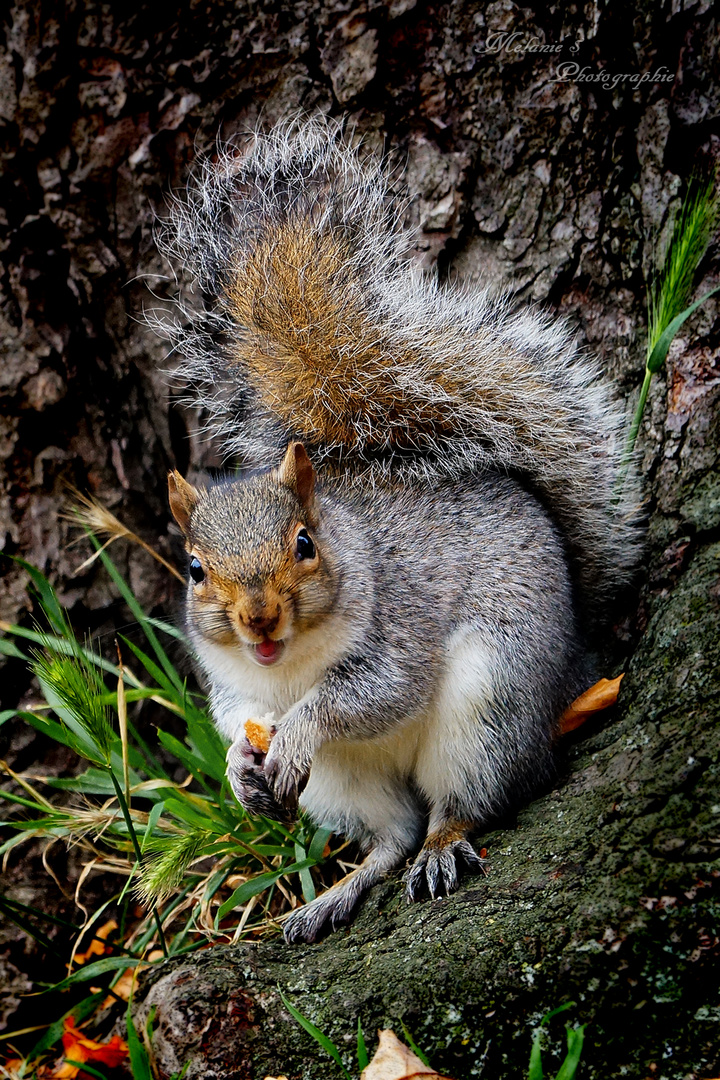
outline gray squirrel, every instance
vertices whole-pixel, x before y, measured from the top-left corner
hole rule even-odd
[[[322,117],[285,122],[219,154],[172,212],[164,247],[210,300],[175,327],[181,373],[227,451],[251,466],[249,473],[196,489],[176,472],[169,474],[170,508],[186,539],[189,562],[187,624],[197,659],[209,682],[212,717],[230,742],[227,776],[244,808],[287,822],[301,805],[312,819],[359,841],[367,854],[361,866],[284,922],[287,941],[310,941],[350,920],[365,891],[414,855],[406,880],[407,899],[448,894],[457,888],[460,868],[477,871],[484,865],[468,838],[482,824],[528,796],[552,774],[554,729],[565,707],[593,681],[589,641],[605,619],[609,601],[630,577],[638,556],[637,489],[631,466],[619,496],[621,411],[592,359],[577,348],[566,325],[535,309],[516,310],[488,289],[440,283],[407,257],[412,238],[401,222],[404,205],[381,161],[349,141],[340,123]],[[272,724],[270,747],[260,751],[246,735],[251,718]]]

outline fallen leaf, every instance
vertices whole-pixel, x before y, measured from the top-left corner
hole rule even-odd
[[[24,1076],[27,1063],[25,1059],[14,1057],[1,1063],[6,1075],[12,1080],[19,1080],[19,1078]],[[282,1080],[282,1078],[277,1079]]]
[[[621,681],[624,677],[623,673],[616,678],[611,680],[603,678],[574,700],[561,716],[558,725],[558,736],[564,735],[578,728],[592,715],[597,712],[605,709],[616,703]]]
[[[77,965],[84,965],[91,956],[102,956],[113,947],[106,942],[107,937],[119,927],[115,920],[110,919],[97,930],[87,949],[83,952],[76,952],[74,960]]]
[[[73,1080],[82,1075],[81,1066],[73,1063],[77,1062],[83,1064],[87,1062],[106,1064],[109,1068],[118,1068],[128,1055],[128,1044],[117,1035],[112,1036],[106,1043],[98,1042],[87,1037],[75,1027],[75,1019],[71,1016],[64,1019],[64,1032],[62,1038],[65,1060],[60,1062],[51,1072],[45,1067],[38,1071],[38,1077],[47,1080]]]
[[[399,1040],[392,1030],[386,1029],[379,1032],[379,1046],[371,1061],[361,1074],[361,1080],[415,1080],[419,1077],[429,1080],[449,1080],[451,1078],[443,1077],[421,1061],[412,1051]]]

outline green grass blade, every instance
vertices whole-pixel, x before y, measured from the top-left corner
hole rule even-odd
[[[534,1033],[530,1057],[528,1076],[528,1080],[544,1080],[542,1061],[541,1039],[542,1037],[542,1026],[539,1026]]]
[[[322,861],[325,849],[332,835],[332,829],[320,827],[316,830],[308,849],[308,857],[314,859],[318,862]]]
[[[62,990],[80,983],[93,980],[107,972],[125,968],[131,968],[148,962],[141,958],[128,956],[115,956],[104,958],[93,963],[84,965],[59,983],[47,988],[43,993]]]
[[[344,1065],[339,1051],[333,1042],[287,1000],[280,990],[280,998],[290,1014],[296,1021],[331,1057],[338,1065],[347,1080],[353,1080]]]
[[[90,539],[99,554],[100,558],[130,610],[141,626],[145,635],[166,675],[178,691],[182,693],[183,683],[174,667],[170,661],[144,611],[112,560],[93,535],[88,533]]]
[[[144,739],[139,733],[128,717],[128,733],[132,742],[138,749],[143,758],[144,766],[144,770],[150,778],[159,779],[171,780],[170,774],[159,761],[156,755]]]
[[[73,634],[65,613],[49,581],[38,568],[16,556],[8,556],[25,570],[29,575],[42,608],[52,628],[62,637],[73,639]]]
[[[197,708],[187,697],[184,703],[187,726],[187,737],[194,752],[200,756],[205,764],[207,774],[219,783],[224,782],[227,767],[226,756],[226,745],[214,724],[207,713]]]
[[[13,658],[18,658],[27,661],[28,659],[27,655],[20,650],[14,643],[14,642],[6,637],[2,637],[0,640],[0,653]]]
[[[102,657],[91,649],[87,649],[73,638],[65,638],[28,629],[17,624],[11,624],[7,629],[6,633],[32,642],[60,655],[82,657],[102,670],[115,676],[119,677],[119,671],[116,665]],[[125,681],[131,686],[136,687],[138,683],[132,673],[125,671]],[[8,639],[2,638],[2,642]]]
[[[572,1001],[568,1001],[556,1007],[544,1015],[541,1021],[541,1026],[545,1025],[556,1016],[576,1006],[576,1002]]]
[[[566,1024],[568,1051],[566,1057],[557,1073],[556,1080],[574,1080],[581,1055],[584,1039],[584,1033],[586,1025],[576,1028],[572,1028]]]
[[[137,645],[120,633],[119,638],[134,654],[157,685],[154,689],[155,694],[161,692],[176,705],[178,696],[176,685],[166,676],[162,667],[157,664]]]
[[[100,1080],[107,1080],[107,1076],[93,1067],[88,1065],[87,1062],[81,1062],[65,1057],[64,1062],[69,1065],[79,1067],[83,1072]]]
[[[235,908],[243,905],[254,896],[259,894],[282,877],[299,871],[313,864],[312,860],[307,859],[300,862],[294,863],[287,867],[259,875],[247,881],[237,889],[231,895],[221,906],[216,917],[217,923]]]
[[[150,616],[146,616],[147,621],[150,625],[168,635],[180,641],[189,648],[189,644],[187,636],[178,628],[165,620]]]
[[[141,846],[141,850],[144,854],[146,846],[151,839],[160,818],[165,810],[164,802],[158,802],[152,809],[148,817],[148,821],[143,832]]]
[[[206,778],[209,767],[207,762],[192,750],[184,745],[172,735],[158,728],[157,735],[159,742],[181,762],[187,771],[204,789],[208,795],[215,799],[216,794],[207,782]]]
[[[426,1067],[431,1067],[429,1059],[425,1054],[416,1044],[406,1026],[401,1020],[401,1024],[405,1039],[408,1045],[415,1054],[423,1063]]]
[[[19,711],[18,715],[37,730],[72,750],[81,757],[94,761],[97,754],[90,740],[84,737],[82,729],[72,721],[72,726],[57,722],[48,717],[24,711]],[[48,702],[59,715],[62,705],[57,701],[57,710],[55,704],[48,699]],[[88,757],[88,753],[92,753],[94,757]]]
[[[360,1017],[358,1017],[357,1030],[357,1052],[358,1072],[361,1073],[368,1066],[369,1062],[366,1046],[362,1029]]]
[[[528,1080],[543,1080],[542,1056],[541,1051],[542,1030],[554,1017],[575,1006],[574,1000],[564,1003],[545,1014],[542,1018],[539,1025],[535,1031],[532,1044],[528,1076]],[[563,1080],[570,1080],[570,1077],[564,1077]]]
[[[102,769],[91,766],[85,772],[74,777],[59,779],[48,778],[47,783],[49,787],[58,790],[68,790],[82,794],[113,795],[115,790],[106,768]]]
[[[299,872],[300,881],[304,902],[309,903],[315,899],[316,893],[309,867]],[[301,861],[306,854],[304,847],[300,844],[296,842],[294,845],[296,860]]]
[[[10,905],[4,902],[4,898],[0,896],[0,910],[8,919],[25,932],[47,952],[64,960],[64,955],[49,938],[32,923],[22,912],[15,909]]]
[[[146,1049],[139,1036],[133,1020],[131,1011],[132,1005],[132,995],[128,1002],[125,1019],[126,1023],[128,1047],[133,1080],[153,1080],[149,1057]]]
[[[657,341],[647,361],[647,370],[653,373],[658,372],[664,364],[671,344],[679,329],[691,314],[708,300],[711,296],[720,291],[720,286],[716,286],[686,308],[675,317],[663,331]]]
[[[16,910],[24,912],[28,915],[34,917],[40,921],[49,922],[55,925],[63,927],[77,933],[83,928],[76,924],[63,919],[34,907],[3,896],[0,898],[0,902]]]

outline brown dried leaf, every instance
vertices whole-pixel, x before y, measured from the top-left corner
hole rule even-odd
[[[451,1078],[443,1077],[421,1061],[412,1051],[399,1040],[392,1030],[386,1029],[379,1032],[379,1045],[372,1060],[361,1074],[361,1080],[415,1080],[421,1076],[424,1080],[449,1080]]]
[[[603,678],[574,700],[560,718],[558,725],[558,735],[564,735],[574,730],[580,726],[594,713],[605,709],[616,703],[621,681],[624,677],[623,673],[615,679],[611,680]]]

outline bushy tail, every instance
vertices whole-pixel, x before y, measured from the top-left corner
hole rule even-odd
[[[338,123],[321,118],[284,124],[252,139],[245,150],[225,149],[217,162],[207,163],[185,201],[176,203],[166,235],[166,249],[183,264],[210,302],[179,323],[175,343],[184,360],[182,371],[228,452],[263,465],[278,459],[288,439],[301,439],[319,468],[367,476],[435,479],[490,468],[521,475],[548,507],[563,532],[586,600],[595,608],[627,577],[636,559],[635,484],[626,478],[624,497],[617,497],[621,414],[593,360],[577,349],[565,324],[534,309],[511,311],[506,300],[478,288],[447,286],[420,272],[406,256],[411,240],[399,222],[403,206],[380,162],[349,146]]]

